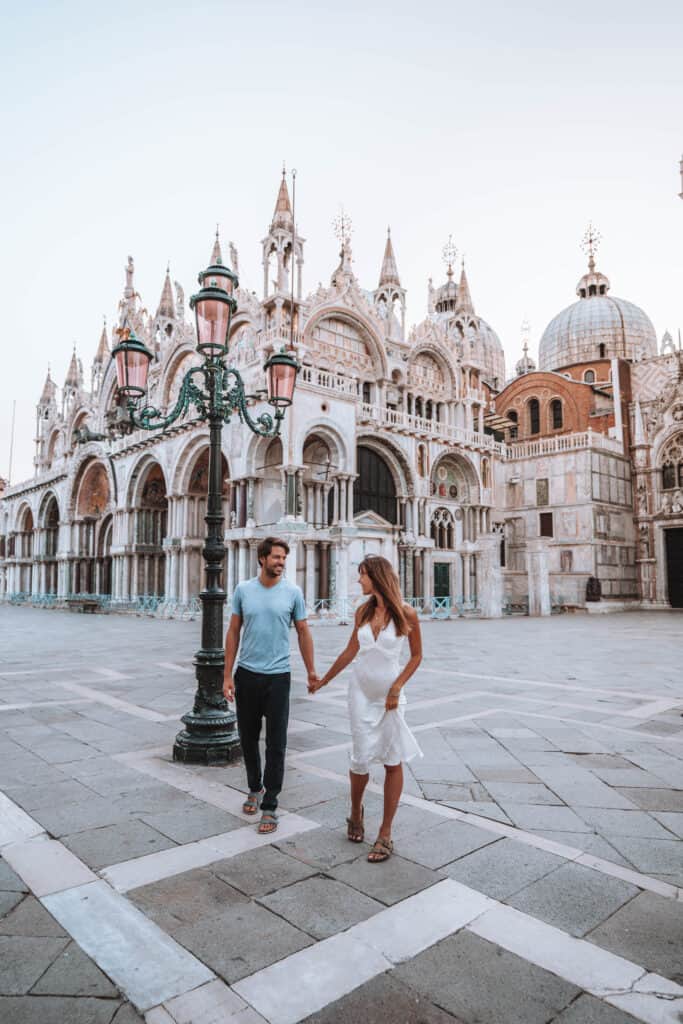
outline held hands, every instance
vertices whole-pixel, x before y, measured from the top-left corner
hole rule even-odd
[[[319,689],[326,684],[327,680],[323,676],[322,680],[316,672],[308,673],[308,693],[313,694]]]
[[[232,703],[234,699],[235,689],[234,680],[232,676],[224,676],[223,693],[228,702]]]

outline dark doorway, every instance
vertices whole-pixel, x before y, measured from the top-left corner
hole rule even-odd
[[[434,563],[434,597],[439,598],[450,597],[450,567],[449,563]]]
[[[683,528],[665,529],[668,590],[669,601],[672,607],[683,608]]]

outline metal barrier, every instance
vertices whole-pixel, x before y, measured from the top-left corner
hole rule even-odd
[[[448,597],[431,597],[431,618],[449,618],[451,613],[451,599],[449,595]]]

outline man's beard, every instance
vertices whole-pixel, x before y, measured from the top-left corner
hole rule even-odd
[[[270,578],[274,578],[279,575],[282,571],[281,567],[273,568],[266,567],[266,573]]]

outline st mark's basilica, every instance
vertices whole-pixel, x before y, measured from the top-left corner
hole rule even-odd
[[[355,277],[348,221],[340,221],[341,258],[327,285],[307,294],[303,288],[305,241],[296,230],[284,174],[264,241],[261,297],[242,281],[231,327],[230,358],[254,395],[263,387],[263,364],[271,353],[292,340],[302,369],[280,438],[268,440],[248,433],[236,417],[223,431],[223,482],[226,556],[224,578],[228,599],[237,582],[256,574],[258,540],[276,533],[291,545],[287,574],[296,576],[312,615],[345,620],[359,593],[355,568],[366,553],[385,554],[399,570],[406,599],[430,615],[544,614],[577,608],[598,611],[683,605],[683,352],[668,333],[658,342],[649,316],[633,302],[614,296],[610,280],[596,264],[596,234],[586,233],[587,269],[576,285],[576,300],[551,319],[540,340],[537,367],[527,352],[508,376],[500,338],[479,312],[465,271],[447,245],[445,281],[428,285],[426,317],[408,332],[405,321],[406,298],[390,233],[386,239],[375,289],[365,289]],[[105,325],[87,368],[74,352],[62,387],[47,376],[36,410],[35,474],[31,479],[6,487],[0,499],[0,601],[152,613],[173,617],[193,615],[202,585],[202,554],[208,466],[208,428],[188,417],[160,434],[134,430],[117,395],[109,331]],[[186,370],[200,361],[182,287],[166,273],[156,311],[149,313],[136,289],[133,258],[129,257],[117,316],[155,353],[149,375],[149,401],[162,411],[173,406]],[[239,273],[238,252],[215,239],[213,254]]]

